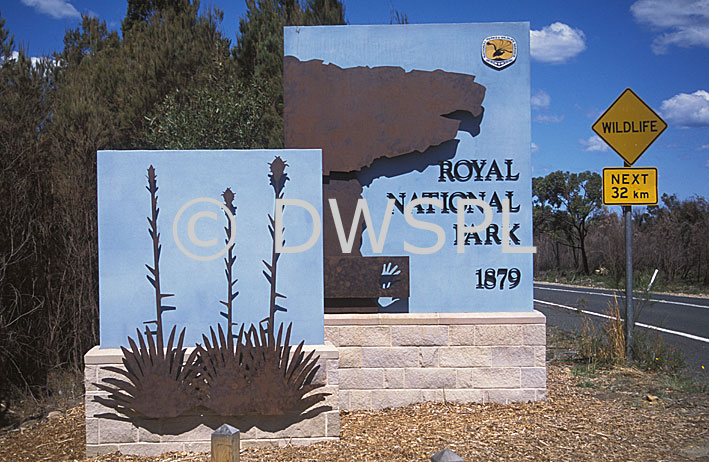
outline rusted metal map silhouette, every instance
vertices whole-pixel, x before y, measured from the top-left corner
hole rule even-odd
[[[336,199],[345,229],[350,229],[357,201],[361,196],[365,179],[372,176],[374,170],[382,170],[387,177],[425,168],[442,159],[430,154],[431,149],[454,143],[444,156],[454,157],[457,130],[467,130],[476,136],[482,118],[485,87],[475,82],[475,76],[441,71],[407,71],[395,66],[342,68],[319,60],[301,61],[292,55],[284,58],[284,92],[285,146],[291,148],[323,148],[323,200],[326,205],[331,198]],[[378,310],[377,297],[409,297],[408,257],[361,257],[362,222],[358,223],[359,232],[351,254],[343,254],[329,207],[323,206],[325,313],[344,312],[374,312]],[[397,265],[401,273],[396,284],[381,284],[382,268],[388,264]]]
[[[176,327],[172,328],[166,347],[163,342],[163,313],[177,308],[163,305],[162,300],[173,295],[161,292],[160,275],[160,234],[158,230],[158,189],[155,169],[151,165],[148,169],[148,188],[151,202],[148,231],[153,243],[153,266],[146,265],[149,273],[146,277],[155,290],[156,320],[146,321],[145,334],[136,329],[136,340],[128,338],[130,349],[122,347],[124,368],[104,367],[126,379],[106,378],[96,387],[108,393],[108,397],[95,397],[96,401],[129,417],[166,418],[177,417],[197,407],[204,407],[221,416],[263,415],[267,416],[300,414],[326,397],[327,393],[309,393],[324,385],[312,383],[319,368],[316,352],[303,352],[303,341],[292,351],[290,343],[292,323],[287,326],[284,338],[282,322],[276,330],[275,313],[287,310],[276,303],[276,298],[286,298],[277,291],[276,283],[278,255],[273,242],[271,263],[264,262],[268,271],[263,272],[271,287],[269,316],[257,326],[241,326],[238,334],[234,337],[234,302],[239,293],[235,288],[237,280],[232,276],[236,258],[230,245],[225,262],[227,300],[220,302],[227,310],[219,313],[226,319],[226,327],[210,328],[210,337],[203,334],[204,345],[198,345],[188,357],[182,343],[186,332],[183,328],[175,345]],[[277,156],[270,165],[269,180],[276,198],[283,198],[283,190],[288,177],[285,173],[287,163]],[[227,225],[225,229],[227,245],[232,239],[232,220],[227,211],[235,216],[234,193],[228,188],[223,193]],[[274,221],[270,214],[269,232],[274,240]]]

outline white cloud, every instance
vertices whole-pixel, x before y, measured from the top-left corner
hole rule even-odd
[[[580,144],[584,146],[584,151],[591,151],[604,152],[609,150],[608,146],[601,138],[596,135],[591,135],[588,139],[584,140],[585,139],[579,139]]]
[[[532,142],[531,143],[531,152],[537,152],[539,149],[538,145],[536,143]]]
[[[556,64],[561,63],[579,54],[586,48],[585,41],[585,34],[581,30],[572,28],[564,23],[556,22],[539,31],[533,30],[530,31],[530,51],[532,58],[542,62]]]
[[[63,0],[21,0],[23,4],[34,8],[37,12],[49,15],[56,19],[67,18],[80,18],[80,13],[70,2]]]
[[[709,127],[709,91],[699,90],[691,94],[680,93],[662,102],[660,110],[663,117],[670,123],[674,123],[683,127]]]
[[[7,61],[15,61],[19,59],[19,52],[17,51],[13,51],[7,59],[9,60]],[[30,57],[30,60],[32,64],[32,66],[36,66],[40,61],[43,58],[37,57]],[[0,61],[0,65],[2,63],[1,59]]]
[[[705,167],[709,168],[709,161],[708,159],[705,163]]]
[[[531,107],[534,109],[544,109],[549,107],[550,103],[550,97],[547,93],[540,89],[536,89],[532,91],[531,98]]]
[[[648,25],[657,30],[665,32],[655,38],[652,44],[652,51],[657,54],[663,54],[667,52],[670,46],[688,47],[697,46],[709,47],[709,0],[639,0],[631,5],[630,10],[636,21]]]
[[[550,123],[548,124],[559,123],[564,120],[564,115],[544,114],[539,114],[534,117],[533,121],[540,123]]]
[[[703,150],[709,150],[709,144],[705,144],[701,146],[696,150],[702,151]]]

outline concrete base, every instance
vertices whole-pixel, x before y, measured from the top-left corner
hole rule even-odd
[[[339,348],[339,385],[340,409],[349,410],[397,407],[424,401],[476,402],[520,402],[546,399],[546,319],[539,311],[524,313],[495,313],[349,314],[325,315],[325,339]]]

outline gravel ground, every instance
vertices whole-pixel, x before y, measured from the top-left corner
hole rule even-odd
[[[617,369],[610,371],[575,372],[566,365],[548,365],[548,398],[547,402],[503,405],[481,404],[422,403],[401,408],[376,411],[341,412],[342,434],[339,442],[320,443],[308,446],[241,450],[241,461],[428,461],[433,454],[447,447],[468,461],[572,460],[647,461],[709,461],[709,396],[706,391],[687,393],[660,384],[656,376],[633,369]],[[157,462],[168,461],[209,461],[209,454],[173,453],[151,458],[110,454],[84,460],[84,441],[83,406],[79,406],[0,436],[0,461],[84,461],[88,462],[125,461]]]

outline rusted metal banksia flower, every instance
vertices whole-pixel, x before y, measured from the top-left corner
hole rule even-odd
[[[285,183],[288,179],[288,175],[285,173],[285,169],[288,165],[280,156],[276,156],[273,162],[269,164],[271,172],[269,175],[270,183],[274,189],[274,190],[279,198]]]
[[[222,196],[225,202],[225,204],[229,210],[233,213],[231,214],[235,213],[235,208],[233,204],[233,203],[235,196],[233,192],[230,188],[227,188],[222,194]]]

